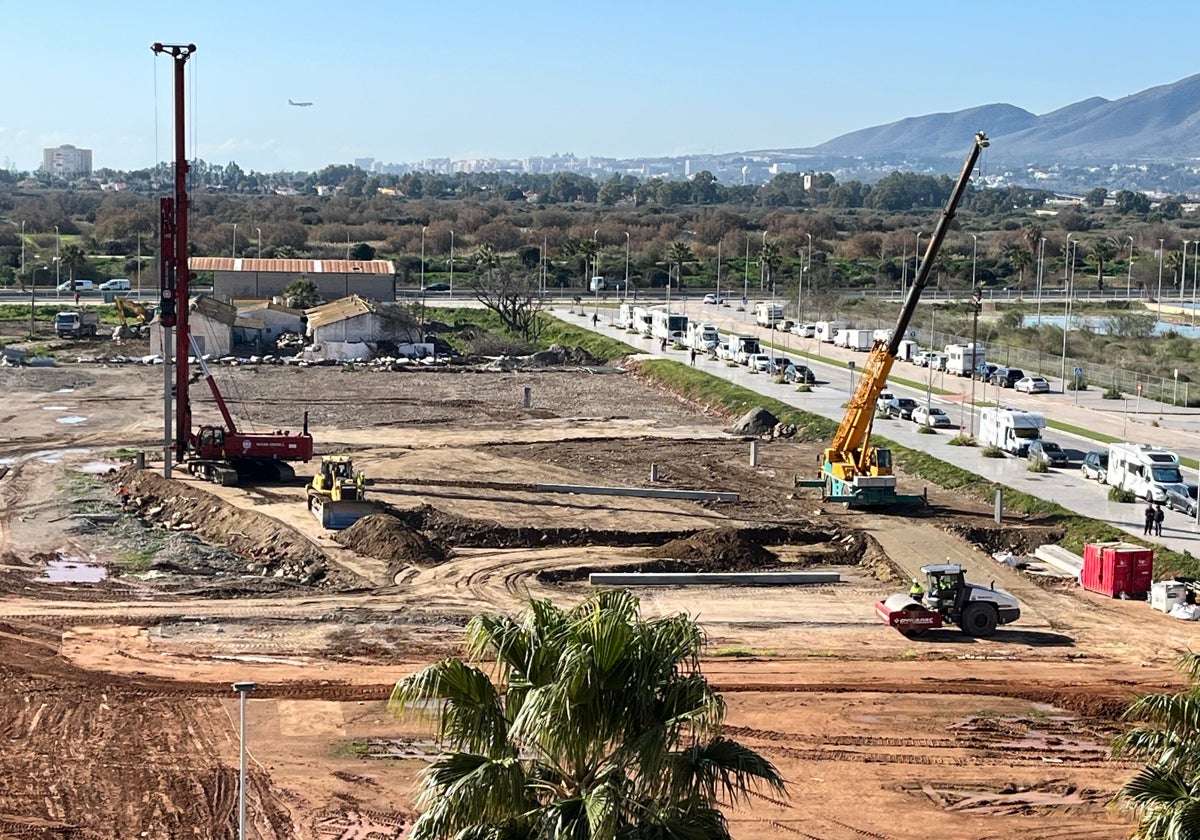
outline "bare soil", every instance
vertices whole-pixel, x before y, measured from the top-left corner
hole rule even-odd
[[[699,618],[710,642],[704,671],[727,698],[730,734],[763,752],[789,780],[788,799],[761,798],[728,812],[734,836],[767,838],[1124,838],[1131,825],[1107,800],[1134,768],[1106,757],[1123,707],[1136,693],[1178,685],[1169,663],[1191,643],[1191,629],[1137,603],[1098,598],[1069,586],[1045,587],[987,556],[1055,539],[1052,522],[991,528],[989,511],[931,486],[929,511],[903,517],[847,511],[793,487],[792,474],[810,471],[821,445],[788,440],[759,442],[759,467],[749,467],[747,444],[720,431],[737,419],[708,414],[620,372],[386,371],[241,367],[216,371],[235,415],[248,428],[297,428],[307,409],[320,452],[351,452],[387,511],[337,535],[322,530],[305,506],[303,486],[219,487],[154,471],[161,432],[161,366],[86,364],[0,372],[0,731],[6,750],[0,773],[0,836],[39,838],[236,837],[238,710],[230,682],[250,679],[260,686],[248,703],[250,838],[401,838],[414,817],[414,783],[436,747],[421,720],[397,721],[384,708],[394,681],[442,656],[461,653],[462,627],[477,611],[517,611],[530,596],[570,603],[586,596],[589,569],[738,569],[814,567],[838,570],[843,582],[809,587],[644,588],[639,592],[647,616],[686,612]],[[946,628],[909,641],[877,622],[872,607],[928,562],[948,559],[1021,598],[1023,619],[983,641]],[[659,487],[737,491],[736,504],[542,491],[534,485],[646,486],[654,464]],[[218,420],[211,397],[201,388],[192,393],[198,420]],[[126,463],[133,449],[149,453],[152,469],[135,473]],[[533,408],[521,407],[524,387],[533,391]]]

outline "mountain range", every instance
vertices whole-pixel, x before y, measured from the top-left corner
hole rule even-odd
[[[1010,104],[985,105],[954,112],[914,117],[845,134],[817,146],[757,153],[800,157],[923,160],[961,157],[975,131],[985,130],[992,142],[987,155],[995,162],[1014,164],[1038,163],[1063,165],[1117,162],[1182,163],[1200,158],[1200,73],[1170,84],[1155,87],[1112,101],[1096,96],[1039,116]]]

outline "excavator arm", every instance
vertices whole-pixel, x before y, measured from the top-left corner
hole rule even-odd
[[[872,502],[886,502],[895,498],[890,452],[870,446],[869,439],[878,399],[885,385],[901,342],[906,334],[933,265],[980,154],[990,144],[985,134],[981,131],[975,135],[973,146],[931,238],[889,340],[875,342],[847,407],[845,416],[824,456],[825,485],[831,498],[861,499],[865,496]]]

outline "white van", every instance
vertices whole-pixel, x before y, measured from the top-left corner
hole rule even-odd
[[[99,290],[104,291],[129,291],[132,287],[129,279],[120,278],[122,279],[111,279],[103,283],[99,286]]]
[[[589,291],[595,293],[607,290],[607,284],[605,278],[601,276],[595,276],[591,278],[589,286]]]
[[[72,287],[72,281],[68,280],[61,283],[56,287],[57,291],[62,292],[68,292],[73,291],[77,292],[88,291],[93,291],[94,287],[93,281],[89,280],[75,280],[73,290]]]

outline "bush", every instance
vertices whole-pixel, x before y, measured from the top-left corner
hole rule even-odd
[[[1067,391],[1072,391],[1076,390],[1081,391],[1085,391],[1089,390],[1089,385],[1086,379],[1080,377],[1077,384],[1073,376],[1072,378],[1068,379],[1063,389]]]
[[[1123,399],[1123,395],[1121,391],[1114,387],[1111,386],[1102,393],[1102,399],[1109,400],[1116,400]]]
[[[1007,455],[1000,447],[993,445],[988,445],[981,450],[981,456],[988,458],[1003,458]]]
[[[777,374],[774,378],[774,384],[785,384],[785,377],[781,374]]]
[[[974,437],[968,434],[961,433],[951,438],[948,442],[951,446],[962,446],[973,447],[977,445],[977,443]]]
[[[1048,472],[1048,467],[1046,463],[1040,460],[1034,460],[1029,462],[1027,469],[1029,472],[1038,473],[1044,473]]]
[[[926,434],[924,435],[936,434],[935,430],[931,427],[927,425],[922,424],[917,428],[916,433],[919,434]]]
[[[812,391],[812,387],[807,384],[800,384],[796,389],[797,392],[804,393],[808,393]]]
[[[1132,492],[1119,487],[1114,486],[1109,488],[1107,495],[1109,501],[1121,503],[1133,503],[1137,501],[1136,495]]]

